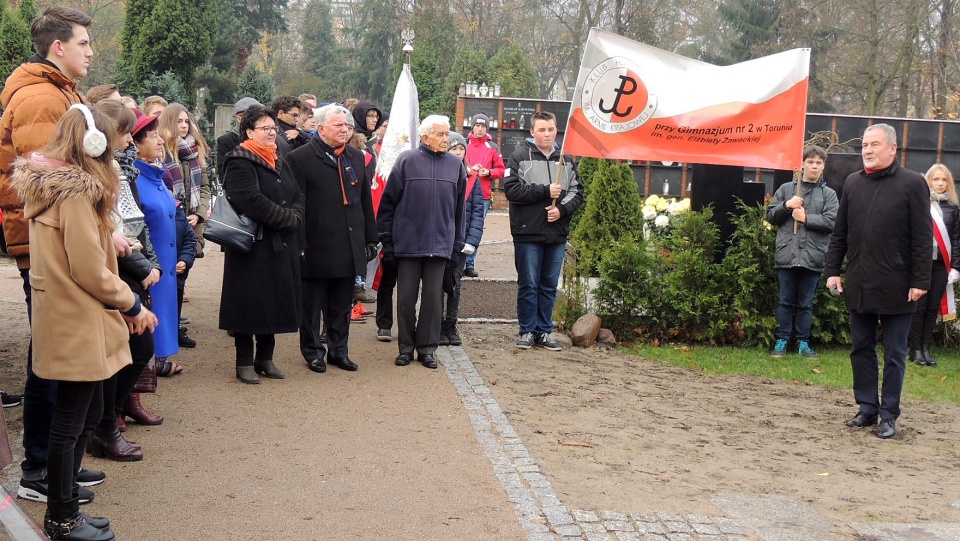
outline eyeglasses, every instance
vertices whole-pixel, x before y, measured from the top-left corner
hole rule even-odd
[[[256,130],[260,130],[264,132],[265,133],[277,133],[279,129],[275,126],[262,126],[260,127],[255,127],[252,129]]]
[[[371,111],[367,113],[366,118],[379,118],[379,114],[375,111]]]
[[[285,114],[291,116],[296,119],[297,118],[298,118],[301,116],[299,112],[287,112],[283,114]]]

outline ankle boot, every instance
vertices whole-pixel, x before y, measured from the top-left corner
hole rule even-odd
[[[93,517],[82,512],[80,512],[81,517],[83,518],[85,522],[99,529],[104,530],[110,530],[110,522],[107,518],[103,517]]]
[[[926,360],[923,353],[920,349],[911,349],[909,355],[910,360],[918,365],[922,366],[926,365]]]
[[[937,362],[932,356],[929,346],[925,346],[922,350],[922,354],[924,359],[927,366],[937,366]]]
[[[115,535],[108,530],[101,529],[86,521],[84,516],[78,510],[78,502],[76,498],[58,505],[52,502],[48,502],[48,510],[44,519],[44,531],[51,540],[78,541],[111,541],[115,539]],[[53,518],[64,515],[63,511],[71,508],[75,510],[67,514],[70,518]],[[94,519],[98,521],[107,519]]]
[[[272,360],[254,360],[254,369],[256,373],[265,377],[273,379],[284,379],[284,373],[276,367]]]
[[[236,368],[236,377],[242,382],[248,384],[259,384],[260,380],[253,366],[246,365],[242,366],[238,365]]]
[[[163,416],[155,415],[145,409],[142,404],[139,393],[130,393],[124,405],[123,413],[139,424],[152,426],[162,424],[163,420]]]
[[[119,431],[115,428],[112,430],[104,430],[98,427],[91,434],[87,443],[87,451],[97,458],[106,458],[111,460],[123,462],[134,461],[139,461],[143,459],[142,449],[133,446],[123,438]]]

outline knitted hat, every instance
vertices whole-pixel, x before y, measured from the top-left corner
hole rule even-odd
[[[241,114],[247,110],[250,107],[254,105],[262,106],[262,104],[257,100],[251,97],[244,97],[235,103],[234,114]]]
[[[481,124],[485,126],[489,126],[489,118],[485,114],[479,113],[474,115],[472,121],[471,126],[474,126],[478,124]]]
[[[449,139],[449,144],[448,149],[451,149],[456,146],[460,145],[466,148],[467,144],[465,138],[461,134],[454,132],[450,132]]]

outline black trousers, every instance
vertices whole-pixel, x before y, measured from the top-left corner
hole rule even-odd
[[[393,327],[393,296],[397,281],[397,269],[396,260],[385,258],[381,260],[381,266],[382,270],[377,293],[376,320],[377,328],[389,330]]]
[[[441,328],[444,329],[453,329],[457,324],[461,292],[461,283],[467,257],[467,254],[459,254],[458,260],[449,260],[446,265],[443,280],[443,292],[446,297],[446,303]]]
[[[433,354],[438,346],[442,313],[442,284],[445,267],[448,259],[436,257],[432,258],[398,258],[397,305],[398,336],[400,354],[412,354],[415,350],[419,355]],[[419,318],[416,312],[418,293],[420,300]]]
[[[154,353],[154,338],[152,332],[147,331],[139,335],[131,334],[129,340],[129,345],[132,357],[132,364],[125,367],[103,382],[103,397],[104,403],[103,412],[99,427],[105,430],[111,430],[116,426],[118,417],[127,398],[134,387],[142,371],[148,364]]]
[[[53,519],[62,521],[74,517],[79,511],[78,495],[76,491],[76,479],[84,453],[87,440],[89,435],[102,417],[103,399],[103,381],[87,382],[58,381],[56,403],[50,430],[48,454],[48,509]]]
[[[929,348],[932,342],[941,300],[947,287],[948,270],[942,259],[937,259],[932,262],[930,288],[927,293],[917,301],[916,311],[914,312],[908,339],[908,345],[909,349]]]
[[[32,477],[39,478],[47,467],[47,459],[50,429],[57,396],[57,382],[41,378],[34,373],[32,365],[32,337],[28,347],[27,372],[23,397],[24,459],[21,464],[22,471],[31,473]],[[27,309],[28,321],[32,321],[31,313],[32,307],[31,287],[29,280],[29,269],[20,269]]]
[[[303,315],[300,330],[300,349],[305,360],[323,359],[325,355],[339,359],[348,358],[348,341],[355,280],[354,276],[340,278],[302,279]],[[327,334],[326,348],[320,340],[321,329],[321,312],[325,319]]]
[[[275,348],[275,334],[256,335],[256,352],[254,352],[254,335],[239,333],[235,333],[234,338],[236,353],[236,366],[253,366],[255,359],[260,361],[273,360],[273,356]]]

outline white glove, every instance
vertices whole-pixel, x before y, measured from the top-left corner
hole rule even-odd
[[[959,271],[955,269],[951,269],[948,275],[948,279],[947,282],[949,284],[953,284],[957,282],[960,277],[960,271]]]
[[[476,247],[470,244],[465,244],[462,250],[461,249],[461,253],[468,255],[475,253],[476,249]]]

